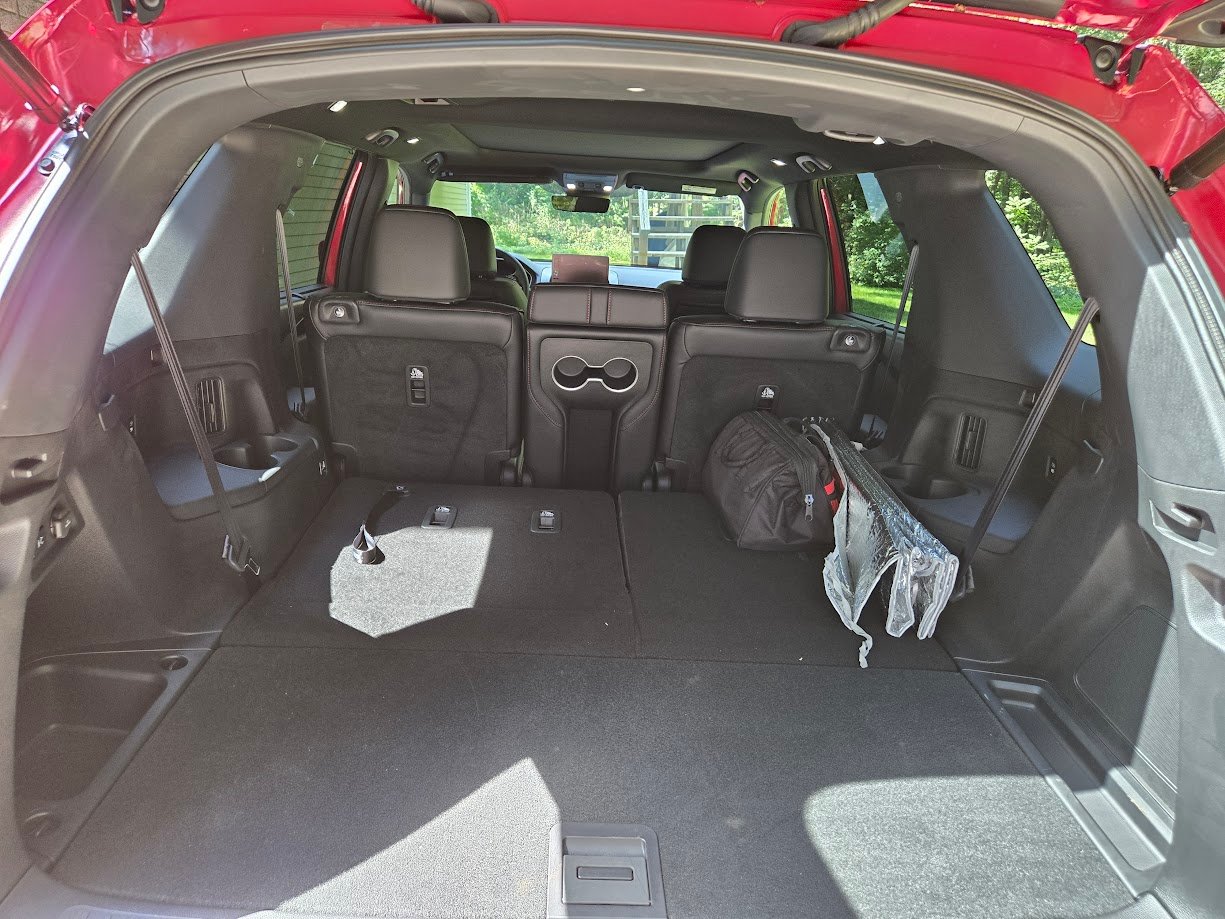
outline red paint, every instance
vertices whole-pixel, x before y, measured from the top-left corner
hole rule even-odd
[[[843,314],[851,311],[849,275],[846,261],[845,248],[833,200],[827,188],[821,187],[819,195],[826,235],[830,245],[832,282],[834,295],[830,310],[834,313]]]
[[[326,286],[336,287],[340,253],[345,228],[347,224],[354,195],[364,167],[364,161],[358,158],[353,161],[346,186],[339,203],[337,212],[333,220],[326,248],[326,254],[321,281]]]
[[[1219,285],[1225,288],[1225,171],[1218,171],[1196,187],[1176,194],[1172,200],[1178,210],[1187,221],[1197,245],[1208,264]]]
[[[1160,48],[1149,48],[1137,84],[1116,89],[1101,85],[1091,74],[1087,53],[1068,30],[991,13],[917,4],[850,43],[847,52],[916,63],[998,82],[1045,95],[1080,109],[1118,131],[1148,164],[1167,170],[1225,126],[1225,114],[1172,55]],[[155,24],[115,23],[103,0],[51,0],[13,38],[35,65],[74,104],[99,104],[117,85],[150,64],[187,51],[238,40],[339,29],[418,25],[429,21],[406,0],[172,0]],[[598,0],[580,4],[569,0],[493,0],[503,22],[599,25],[729,35],[775,41],[793,21],[831,18],[860,6],[852,0]],[[17,95],[0,86],[0,233],[13,222],[21,201],[28,201],[44,180],[30,169],[59,132],[20,105]],[[1058,17],[1061,22],[1127,31],[1130,42],[1154,34],[1198,0],[1069,0]],[[1176,199],[1202,248],[1220,246],[1225,209],[1219,181]],[[1225,284],[1224,256],[1210,255],[1218,278]]]

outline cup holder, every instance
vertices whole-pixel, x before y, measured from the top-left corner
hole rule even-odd
[[[880,474],[897,489],[911,497],[924,500],[937,500],[957,497],[968,493],[969,489],[966,485],[952,478],[934,474],[928,468],[915,464],[896,464],[879,468]]]
[[[613,358],[599,366],[591,366],[582,358],[575,356],[567,356],[559,359],[554,365],[552,372],[553,381],[559,388],[569,391],[578,391],[591,382],[598,382],[611,392],[617,393],[626,392],[634,386],[637,380],[637,369],[633,362],[624,358]]]
[[[297,449],[298,444],[287,438],[274,435],[259,435],[246,440],[226,445],[214,451],[214,457],[217,463],[232,467],[251,470],[266,470],[276,468],[282,464],[283,458],[277,455],[290,453]]]

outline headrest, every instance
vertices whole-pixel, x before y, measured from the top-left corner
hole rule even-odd
[[[367,259],[366,288],[368,293],[376,298],[441,302],[460,302],[470,296],[470,277],[464,237],[457,219],[448,211],[439,208],[395,205],[386,207],[375,216],[370,237]]]
[[[536,285],[532,290],[527,313],[528,322],[533,323],[653,329],[665,329],[667,325],[666,296],[659,289],[607,285],[591,285],[546,283]]]
[[[829,261],[828,244],[820,234],[809,230],[774,227],[758,227],[749,231],[743,240],[733,266],[725,300],[725,312],[740,319],[751,321],[813,324],[823,322],[828,314],[828,275]]]
[[[731,225],[702,225],[693,230],[685,252],[682,273],[682,278],[685,282],[704,287],[725,288],[728,283],[733,263],[746,233],[743,228]]]
[[[550,279],[551,283],[570,284],[607,285],[609,281],[609,258],[604,256],[562,255],[558,254],[552,257],[552,271]]]
[[[465,241],[471,277],[485,279],[497,277],[497,265],[494,239],[490,224],[481,218],[469,216],[457,216]]]

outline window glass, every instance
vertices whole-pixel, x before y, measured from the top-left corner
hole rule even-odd
[[[873,174],[838,176],[826,181],[836,209],[845,251],[852,298],[851,310],[858,314],[893,324],[896,318],[909,257],[909,251],[898,228],[891,219],[884,194]],[[901,323],[904,328],[908,319],[909,305]]]
[[[393,163],[394,168],[389,175],[389,184],[386,205],[402,205],[408,202],[409,198],[408,185],[408,178],[402,167]]]
[[[1016,179],[1002,171],[987,171],[986,176],[987,185],[1041,276],[1061,314],[1070,327],[1076,323],[1084,305],[1067,257],[1049,219],[1029,192],[1024,189]],[[1095,342],[1093,328],[1086,330],[1084,341],[1091,344]]]
[[[327,235],[341,187],[354,154],[353,148],[329,142],[324,144],[308,171],[303,184],[288,204],[284,217],[292,287],[318,285],[320,272],[320,244]]]
[[[700,224],[743,224],[743,203],[739,197],[622,189],[613,194],[607,214],[563,212],[552,207],[552,195],[565,193],[559,186],[531,184],[437,182],[431,192],[430,203],[447,208],[457,214],[481,217],[492,226],[497,247],[529,260],[548,261],[555,254],[578,254],[607,256],[613,265],[680,269],[691,232]]]
[[[770,226],[792,227],[793,223],[790,215],[786,189],[781,188],[773,194],[766,206],[764,224]]]

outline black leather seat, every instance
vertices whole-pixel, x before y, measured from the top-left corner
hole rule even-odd
[[[533,290],[528,309],[526,382],[528,395],[525,411],[525,465],[536,485],[616,491],[639,487],[653,461],[662,387],[663,357],[666,345],[666,302],[657,289],[563,283],[537,285]]]
[[[527,294],[514,279],[498,275],[494,237],[489,224],[484,219],[468,216],[457,217],[464,236],[468,257],[471,282],[470,299],[488,302],[502,303],[513,307],[521,313],[525,311],[527,304]]]
[[[311,300],[308,305],[321,402],[333,449],[345,459],[348,473],[400,481],[495,483],[502,481],[521,441],[520,418],[523,335],[521,314],[510,305],[470,300],[470,277],[464,238],[456,218],[447,210],[390,205],[375,217],[369,242],[366,274],[368,291],[360,293],[330,293]]]
[[[694,229],[685,252],[681,280],[666,282],[659,288],[665,292],[668,302],[670,320],[691,315],[721,315],[725,313],[724,305],[727,287],[733,263],[746,233],[741,227],[725,225],[703,225]]]
[[[657,453],[669,471],[673,489],[701,490],[701,473],[711,442],[729,420],[743,411],[766,406],[780,416],[830,416],[850,432],[856,430],[874,365],[880,354],[884,334],[856,327],[827,324],[829,248],[821,234],[798,229],[763,227],[749,231],[739,249],[727,288],[726,317],[702,316],[681,318],[671,323]]]

